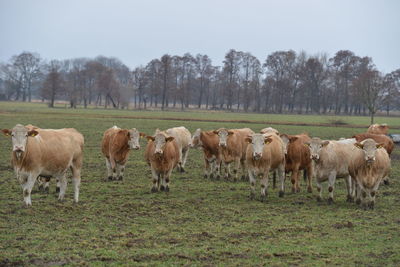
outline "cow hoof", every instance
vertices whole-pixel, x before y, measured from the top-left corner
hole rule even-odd
[[[241,178],[242,181],[246,181],[246,176],[244,175],[242,175]]]
[[[255,193],[254,192],[250,192],[249,198],[250,200],[254,200],[255,196]]]
[[[296,193],[300,193],[300,188],[297,188],[296,191]]]
[[[328,198],[328,204],[330,205],[334,203],[333,199],[332,198]]]
[[[49,192],[49,187],[46,187],[45,189],[44,187],[44,191],[47,195]]]
[[[319,196],[317,196],[316,200],[317,198],[317,202],[321,202],[322,200],[323,199]]]
[[[294,188],[292,188],[292,193],[296,193],[296,189]]]
[[[162,184],[160,187],[160,191],[165,191],[165,188]]]
[[[261,195],[260,201],[262,202],[266,202],[266,196],[265,195]]]
[[[284,191],[279,191],[279,197],[284,197]]]
[[[389,180],[383,180],[384,185],[390,185],[390,184]]]
[[[120,176],[116,179],[122,181],[123,180],[123,176]]]
[[[353,203],[354,201],[353,197],[352,197],[348,195],[346,201],[350,203]]]
[[[159,191],[158,190],[156,187],[152,187],[151,192],[151,193],[155,193]]]
[[[368,206],[371,210],[374,210],[374,202],[370,202]]]
[[[358,205],[362,204],[361,203],[361,200],[359,199],[358,199],[354,202]]]
[[[43,191],[44,189],[43,185],[39,185],[38,188],[39,191]]]
[[[108,176],[107,180],[108,179],[110,181],[114,180],[113,179],[113,177],[112,176]]]
[[[169,192],[170,190],[168,186],[165,188],[165,192]]]
[[[182,167],[179,169],[180,173],[185,173],[185,169]]]
[[[205,174],[203,175],[204,179],[207,179],[209,177],[207,176],[209,175]]]
[[[209,177],[210,179],[214,179],[214,174],[210,174]]]
[[[307,190],[308,193],[312,193],[312,187],[308,187]]]
[[[59,193],[60,191],[60,187],[56,187],[56,193]]]
[[[221,176],[219,175],[217,175],[216,178],[216,180],[220,180]]]

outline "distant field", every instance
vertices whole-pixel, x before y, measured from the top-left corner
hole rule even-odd
[[[0,199],[0,266],[27,265],[48,266],[53,265],[112,266],[116,265],[139,266],[184,265],[193,266],[259,266],[263,265],[282,266],[292,265],[301,266],[351,265],[372,266],[400,266],[400,146],[396,147],[392,162],[391,184],[379,189],[375,211],[364,211],[345,201],[345,187],[342,180],[337,184],[335,203],[330,206],[325,202],[317,203],[315,199],[316,193],[308,194],[303,181],[301,194],[290,194],[290,181],[286,183],[286,196],[278,199],[278,191],[270,188],[267,203],[249,200],[249,184],[244,182],[205,180],[203,176],[203,166],[201,150],[190,150],[186,174],[173,173],[170,193],[150,193],[150,172],[143,160],[145,140],[141,141],[141,151],[131,151],[124,182],[108,182],[105,178],[105,165],[100,149],[101,138],[104,130],[114,125],[132,128],[151,134],[158,128],[163,129],[183,125],[192,132],[198,128],[204,129],[249,127],[256,131],[268,126],[276,127],[279,131],[292,134],[303,132],[323,138],[349,137],[365,130],[361,128],[343,127],[297,126],[289,123],[326,123],[339,119],[349,124],[368,127],[369,117],[273,115],[213,112],[161,112],[91,109],[87,110],[49,109],[43,104],[28,104],[0,102],[0,128],[11,128],[17,123],[26,124],[30,123],[45,128],[74,127],[85,135],[84,163],[80,204],[72,205],[73,192],[70,180],[65,203],[58,203],[53,181],[49,195],[37,192],[32,195],[33,208],[22,208],[22,192],[15,178],[9,162],[11,143],[7,137],[0,136]],[[391,126],[400,127],[400,118],[377,117],[376,122],[381,123],[386,122]],[[264,124],[266,121],[280,123],[288,121],[289,125]],[[209,121],[193,121],[191,119],[220,120],[225,122]],[[326,197],[327,189],[325,184],[324,191]]]

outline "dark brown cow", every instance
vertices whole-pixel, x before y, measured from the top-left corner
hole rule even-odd
[[[312,161],[310,157],[310,151],[306,145],[306,142],[308,142],[312,139],[306,134],[292,135],[282,134],[281,137],[286,147],[286,157],[285,172],[287,173],[291,172],[292,192],[300,192],[299,180],[299,176],[300,170],[306,170],[307,178],[307,191],[311,193],[312,191],[312,184],[313,170]]]

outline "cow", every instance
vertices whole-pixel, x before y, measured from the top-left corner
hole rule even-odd
[[[281,184],[281,188],[279,194],[280,198],[284,195],[285,165],[284,145],[280,137],[275,134],[267,136],[263,134],[252,134],[247,136],[245,140],[249,143],[246,150],[246,164],[251,188],[250,197],[253,200],[255,196],[255,189],[256,177],[261,176],[261,201],[265,201],[268,185],[268,177],[270,171],[277,171]]]
[[[317,187],[319,194],[317,198],[318,202],[322,200],[322,185],[321,183],[328,180],[329,188],[328,186],[329,195],[328,202],[329,204],[333,203],[333,194],[336,178],[345,178],[347,189],[347,202],[353,202],[353,194],[352,181],[348,170],[348,166],[352,156],[352,152],[354,149],[355,140],[346,140],[336,141],[322,140],[319,138],[314,137],[309,141],[305,143],[310,148],[310,156],[313,161],[313,172],[316,179]]]
[[[310,155],[310,151],[305,144],[311,140],[311,139],[308,135],[303,133],[304,134],[294,135],[281,134],[280,136],[285,146],[286,161],[285,168],[285,172],[287,173],[291,172],[292,193],[300,192],[299,177],[300,170],[306,171],[307,181],[307,190],[310,194],[312,192],[312,188],[313,166],[312,161]]]
[[[357,142],[361,142],[369,138],[374,140],[376,142],[382,144],[383,148],[386,150],[389,156],[390,157],[393,150],[395,146],[393,140],[389,137],[385,135],[381,134],[376,134],[362,133],[360,134],[354,135],[353,138],[355,138]],[[387,185],[389,185],[390,181],[389,182],[389,177],[385,177],[383,180],[383,183]]]
[[[364,209],[374,209],[376,193],[379,187],[380,181],[390,173],[390,159],[387,151],[383,148],[383,144],[375,142],[373,139],[367,139],[360,142],[355,143],[356,151],[354,152],[349,165],[349,172],[351,176],[357,183],[357,198],[356,203],[361,204]]]
[[[128,159],[129,153],[131,149],[138,150],[140,149],[139,138],[145,136],[146,134],[139,132],[136,128],[128,129],[122,129],[116,126],[113,126],[105,131],[103,135],[102,142],[102,154],[106,159],[107,175],[109,180],[123,180],[124,172],[126,163]]]
[[[279,131],[271,127],[266,127],[268,128],[265,128],[261,130],[260,131],[261,134],[266,134],[275,133],[277,135],[281,134],[279,132]]]
[[[219,179],[220,177],[221,155],[219,145],[219,140],[218,135],[211,131],[202,131],[199,127],[192,136],[191,147],[196,148],[201,148],[203,152],[205,166],[204,173],[204,178],[215,178]]]
[[[67,170],[71,168],[74,187],[74,201],[76,204],[79,200],[79,193],[83,155],[84,138],[78,131],[72,128],[67,128],[55,130],[51,129],[30,130],[21,124],[17,124],[13,129],[3,129],[2,132],[7,136],[12,136],[12,148],[11,161],[18,180],[22,186],[25,205],[32,206],[31,196],[31,192],[38,176],[50,177],[54,177],[58,179],[60,183],[60,190],[58,200],[63,201],[67,185],[66,174]]]
[[[222,160],[223,166],[224,164],[225,177],[227,180],[231,176],[230,169],[230,165],[233,161],[234,165],[234,169],[233,171],[235,175],[234,181],[238,181],[238,174],[239,166],[241,165],[243,173],[242,180],[245,176],[245,165],[246,151],[248,144],[246,141],[246,137],[254,133],[251,129],[247,128],[239,129],[232,129],[220,128],[220,129],[212,131],[219,136],[219,147],[221,152]]]
[[[389,130],[389,126],[385,123],[386,124],[374,124],[370,125],[367,131],[367,133],[374,134],[378,134],[387,135]]]
[[[188,129],[184,128],[186,127],[180,126],[182,127],[176,127],[168,129],[165,131],[167,135],[174,137],[174,138],[178,145],[180,154],[179,157],[179,162],[177,167],[179,172],[185,172],[185,167],[191,142],[191,134]]]
[[[179,164],[180,158],[179,147],[174,137],[168,135],[164,132],[158,130],[154,136],[146,136],[148,142],[146,147],[145,156],[145,160],[151,169],[153,186],[152,187],[151,192],[164,191],[169,192],[169,186],[172,170]]]

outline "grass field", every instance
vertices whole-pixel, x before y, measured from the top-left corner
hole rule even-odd
[[[186,174],[174,172],[171,181],[171,192],[151,194],[150,172],[143,159],[145,140],[141,140],[142,150],[131,152],[124,181],[106,181],[106,167],[99,147],[103,131],[116,124],[121,127],[134,127],[151,135],[156,128],[164,129],[184,124],[192,133],[196,128],[211,129],[222,127],[232,128],[249,127],[256,131],[271,126],[290,134],[304,132],[324,138],[348,137],[364,130],[350,125],[367,126],[370,118],[362,117],[335,117],[194,112],[190,113],[166,112],[141,112],[92,109],[88,110],[48,109],[42,104],[20,104],[0,102],[0,128],[11,128],[17,123],[26,124],[30,123],[45,128],[74,127],[85,135],[84,163],[80,202],[76,205],[72,204],[73,192],[70,180],[65,203],[58,202],[53,181],[49,194],[35,192],[32,196],[32,208],[23,208],[22,191],[13,173],[10,163],[11,141],[4,136],[0,136],[0,199],[0,266],[36,265],[41,266],[61,265],[104,266],[186,265],[205,266],[259,266],[263,265],[282,266],[324,266],[329,265],[400,266],[400,148],[396,146],[392,162],[391,185],[380,187],[374,211],[365,211],[345,201],[345,188],[343,180],[337,183],[335,204],[316,203],[316,191],[312,194],[307,193],[304,181],[301,194],[291,194],[288,180],[285,198],[278,198],[278,191],[269,188],[268,202],[249,200],[249,184],[242,182],[205,180],[202,176],[203,166],[201,150],[190,150]],[[328,123],[333,119],[339,119],[348,123],[347,127],[333,127],[284,125],[284,122]],[[379,117],[377,121],[400,127],[400,119]],[[260,123],[263,121],[279,122],[279,125]],[[197,118],[211,121],[191,121]],[[173,118],[183,118],[188,120],[177,121]],[[214,120],[227,120],[222,123]]]

